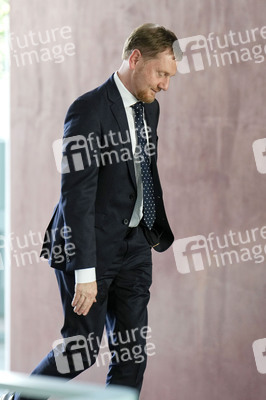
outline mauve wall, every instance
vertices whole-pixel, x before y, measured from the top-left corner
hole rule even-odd
[[[11,370],[29,372],[50,349],[54,340],[60,337],[59,331],[62,321],[61,305],[53,272],[45,262],[27,258],[25,252],[32,251],[32,258],[39,250],[38,232],[42,235],[59,196],[60,176],[56,169],[52,149],[52,142],[61,137],[64,116],[69,105],[77,96],[103,83],[120,65],[120,56],[123,42],[132,29],[147,21],[159,23],[173,30],[181,38],[203,35],[202,49],[197,50],[189,38],[183,72],[173,78],[168,93],[160,93],[161,115],[159,130],[159,162],[166,206],[176,239],[204,236],[178,242],[175,255],[181,259],[177,269],[172,248],[163,254],[154,254],[154,280],[149,311],[152,333],[150,341],[155,345],[155,355],[149,358],[141,400],[223,400],[265,400],[266,376],[257,371],[252,348],[253,341],[266,337],[266,267],[263,257],[253,259],[252,246],[265,244],[265,231],[254,230],[256,242],[251,238],[248,244],[237,245],[236,235],[230,233],[234,241],[228,248],[220,249],[215,241],[206,242],[205,238],[212,232],[221,239],[230,232],[241,232],[265,226],[265,175],[257,171],[252,148],[253,141],[266,137],[265,86],[265,60],[253,57],[252,48],[256,45],[265,46],[266,32],[256,29],[248,44],[240,44],[235,33],[265,26],[266,3],[262,0],[205,0],[155,1],[151,0],[115,1],[68,0],[44,1],[11,0],[12,61],[11,126],[12,147],[11,152],[11,203],[13,242],[11,280]],[[23,34],[40,32],[70,26],[72,31],[59,39],[59,29],[55,33],[55,41],[45,45],[35,44],[21,50]],[[79,379],[94,382],[103,382],[107,367],[101,364],[84,373]],[[54,46],[70,44],[64,62],[47,61]],[[224,33],[229,38],[230,49],[237,52],[232,58],[232,65],[224,54],[229,48],[219,48],[215,37],[220,37],[222,46]],[[42,59],[32,63],[21,59],[23,52],[35,50]],[[188,259],[195,261],[197,267],[205,265],[204,270],[185,273]],[[212,31],[213,47],[206,52],[206,39]],[[231,253],[232,260],[222,253],[233,250],[243,259],[238,262],[236,253]],[[225,265],[219,268],[214,263],[222,257]],[[203,239],[203,246],[195,254],[199,239]],[[210,257],[199,258],[208,250]],[[259,149],[256,156],[264,159]],[[237,64],[235,56],[242,57]]]

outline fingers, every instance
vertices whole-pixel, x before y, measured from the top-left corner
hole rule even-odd
[[[81,293],[75,292],[74,298],[73,299],[71,304],[74,308],[78,303],[78,302],[81,297]]]
[[[74,312],[78,314],[78,315],[82,315],[86,316],[88,313],[93,303],[96,302],[96,299],[88,298],[83,295],[81,295],[74,308]]]
[[[71,304],[74,308],[74,312],[78,314],[78,315],[82,315],[86,316],[88,313],[91,307],[96,301],[97,290],[97,286],[96,282],[92,282],[94,283],[80,284],[76,284],[75,289],[75,293]]]

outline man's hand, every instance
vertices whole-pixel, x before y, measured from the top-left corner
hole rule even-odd
[[[74,306],[74,312],[78,314],[78,315],[82,315],[86,316],[94,302],[96,302],[97,288],[97,284],[95,280],[94,282],[86,283],[79,283],[75,285],[75,294],[72,303],[73,308]]]

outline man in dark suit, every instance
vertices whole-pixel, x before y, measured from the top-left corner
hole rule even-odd
[[[49,264],[54,268],[59,285],[65,320],[61,331],[65,344],[58,344],[41,362],[31,374],[58,376],[71,379],[95,363],[105,325],[112,357],[106,383],[132,386],[140,392],[147,358],[146,337],[148,332],[147,307],[152,276],[151,248],[162,253],[172,244],[174,238],[166,217],[157,166],[157,127],[159,115],[159,104],[155,98],[158,91],[168,89],[170,78],[176,74],[177,62],[183,57],[175,34],[161,26],[150,24],[145,24],[134,30],[124,45],[122,66],[103,85],[81,96],[70,107],[65,118],[63,145],[61,195],[46,232],[41,255],[49,260]],[[73,353],[81,355],[83,365],[78,369]],[[137,348],[141,359],[133,358]]]

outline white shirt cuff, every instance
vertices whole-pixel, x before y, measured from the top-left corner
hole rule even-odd
[[[90,268],[88,268],[77,270],[75,270],[75,282],[78,283],[88,283],[96,281],[96,272],[94,267]]]

